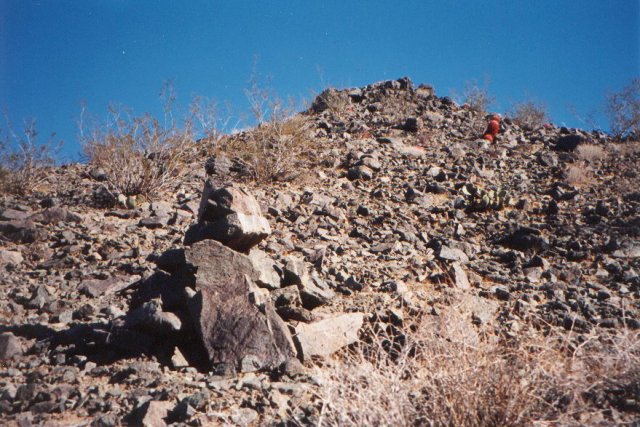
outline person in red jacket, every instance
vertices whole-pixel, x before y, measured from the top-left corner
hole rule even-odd
[[[500,116],[496,114],[497,115],[492,115],[487,127],[484,133],[482,138],[490,142],[493,142],[499,132],[500,124]]]

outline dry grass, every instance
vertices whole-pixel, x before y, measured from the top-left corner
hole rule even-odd
[[[437,322],[424,318],[413,325],[413,330],[396,342],[396,351],[389,351],[391,341],[388,337],[378,338],[315,372],[321,380],[319,426],[411,426],[415,425],[448,426],[589,425],[606,425],[621,421],[612,417],[610,409],[625,410],[625,399],[632,399],[640,386],[640,343],[638,334],[625,331],[619,336],[606,339],[591,337],[575,348],[562,333],[551,330],[546,336],[533,330],[523,331],[518,339],[506,340],[490,333],[478,334],[470,323],[453,311],[441,315]]]
[[[576,186],[585,186],[591,184],[593,181],[592,171],[588,164],[584,161],[568,165],[564,172],[565,180],[568,184]]]
[[[580,144],[576,149],[576,154],[578,159],[592,163],[601,160],[605,159],[608,155],[606,151],[602,146],[593,144]]]
[[[303,116],[294,116],[286,118],[271,120],[246,133],[229,138],[222,143],[219,148],[228,155],[240,158],[245,164],[252,179],[259,182],[284,181],[289,181],[301,174],[308,173],[308,166],[314,157],[315,152],[312,147],[312,141],[309,135],[310,126]]]
[[[197,158],[191,130],[164,129],[156,119],[148,115],[138,117],[123,119],[116,112],[112,112],[113,123],[101,129],[95,129],[83,142],[83,149],[91,164],[104,170],[111,189],[125,195],[142,195],[150,198],[159,191],[165,189],[188,171],[190,166]]]

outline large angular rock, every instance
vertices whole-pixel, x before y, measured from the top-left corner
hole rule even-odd
[[[358,332],[363,325],[364,315],[360,313],[343,314],[335,315],[313,323],[307,324],[302,323],[297,326],[294,338],[301,354],[302,360],[307,360],[313,356],[328,356],[343,347],[358,341]]]
[[[35,214],[30,217],[30,220],[44,224],[52,224],[62,222],[76,222],[74,223],[82,222],[82,217],[79,215],[68,210],[68,209],[60,207],[53,207],[44,210]]]
[[[168,425],[165,421],[174,405],[168,401],[159,401],[151,400],[146,402],[137,409],[136,419],[134,420],[136,424],[145,427],[164,427]]]
[[[232,250],[214,240],[206,240],[194,244],[184,250],[187,263],[196,269],[196,295],[190,300],[189,309],[193,322],[205,348],[211,365],[217,368],[231,369],[241,371],[275,368],[295,355],[295,348],[286,325],[277,314],[270,300],[264,296],[255,283],[259,276],[248,257]]]
[[[109,278],[100,280],[101,279],[88,279],[81,282],[78,287],[79,291],[86,295],[94,298],[115,293],[125,288],[131,280],[125,276],[114,276]]]
[[[198,215],[198,222],[188,230],[185,236],[185,244],[189,245],[201,240],[210,239],[216,240],[237,251],[246,252],[256,245],[271,233],[271,228],[266,218],[262,216],[260,206],[254,198],[241,189],[231,186],[216,188],[212,180],[206,180]]]

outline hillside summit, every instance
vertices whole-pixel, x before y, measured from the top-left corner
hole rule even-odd
[[[104,172],[89,163],[52,168],[45,183],[29,196],[4,195],[0,203],[0,415],[3,425],[90,426],[143,425],[529,425],[620,425],[640,418],[640,188],[640,144],[614,142],[603,133],[547,125],[522,127],[510,117],[503,117],[496,142],[480,140],[487,123],[486,114],[437,96],[433,88],[403,78],[354,89],[324,91],[291,125],[304,126],[306,145],[294,151],[264,151],[286,166],[278,181],[256,180],[246,156],[235,148],[265,129],[258,128],[223,138],[219,147],[149,201],[116,194]]]

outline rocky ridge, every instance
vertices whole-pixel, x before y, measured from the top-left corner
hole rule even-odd
[[[105,186],[99,172],[87,165],[71,165],[55,169],[42,192],[23,198],[4,195],[0,209],[1,326],[0,415],[15,425],[118,425],[123,422],[147,425],[177,425],[315,423],[319,408],[315,389],[321,385],[307,367],[370,333],[401,325],[417,312],[437,316],[442,308],[463,300],[471,331],[482,324],[514,337],[533,318],[564,328],[576,337],[595,329],[604,334],[640,326],[640,194],[637,186],[640,149],[611,143],[605,134],[552,126],[526,130],[505,118],[497,144],[477,140],[486,124],[485,117],[405,78],[354,89],[324,91],[303,116],[310,125],[321,162],[291,183],[265,185],[247,182],[242,170],[222,154],[206,160],[186,180],[151,203],[128,203]],[[606,147],[609,156],[593,159],[580,153],[580,146]],[[579,164],[584,170],[582,182],[568,182],[567,170]],[[636,415],[640,404],[630,397]]]

